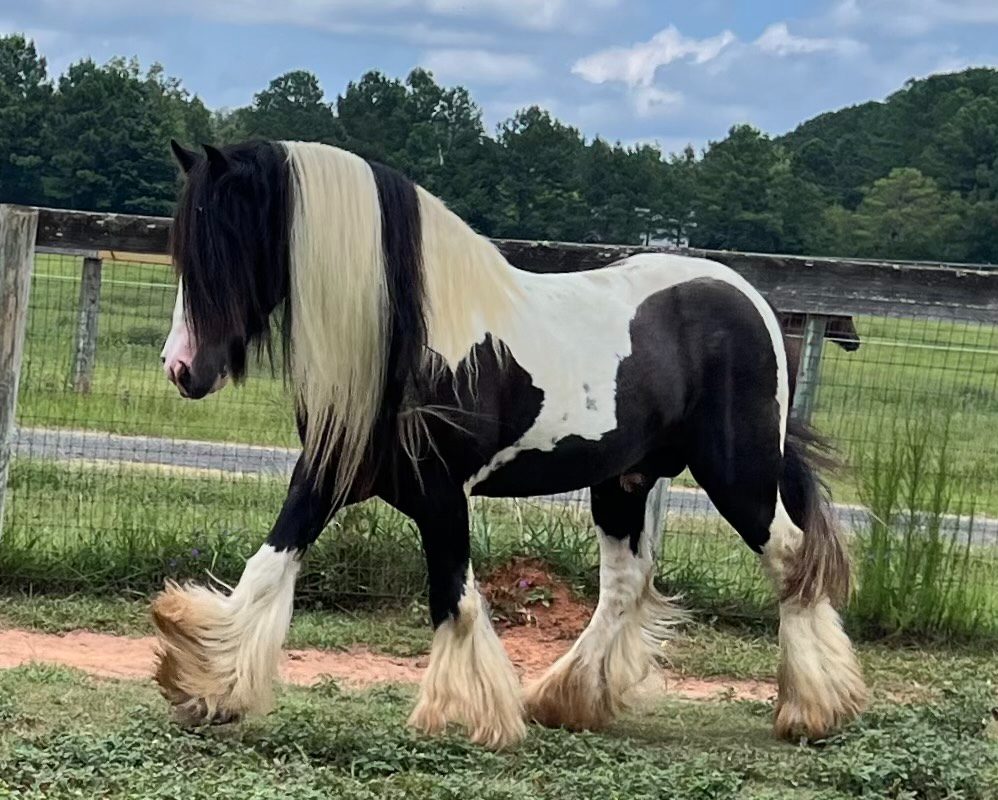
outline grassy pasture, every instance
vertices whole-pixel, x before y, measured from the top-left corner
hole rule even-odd
[[[989,711],[996,701],[995,689],[980,677],[989,665],[977,655],[923,652],[918,656],[871,646],[860,650],[877,698],[874,707],[857,723],[825,742],[805,747],[778,742],[770,736],[771,703],[725,700],[692,702],[671,698],[648,699],[608,730],[594,735],[530,728],[526,741],[508,753],[489,753],[469,744],[459,734],[426,739],[403,726],[413,699],[413,687],[388,686],[362,691],[348,690],[330,681],[308,689],[284,687],[272,715],[232,726],[186,734],[168,723],[163,702],[149,683],[95,679],[70,669],[32,664],[0,673],[0,796],[54,800],[76,797],[139,798],[362,798],[600,798],[696,800],[843,800],[856,797],[990,800],[998,789],[998,743]],[[675,644],[674,667],[691,676],[772,677],[773,645],[751,636],[695,629]],[[351,617],[347,623],[325,613],[296,638],[299,645],[315,639],[346,646],[366,642],[368,618]],[[92,599],[68,609],[75,620],[103,619],[102,626],[145,633],[134,605],[118,601],[103,609]],[[0,623],[25,625],[39,612],[49,628],[56,611],[50,601],[0,600]],[[380,619],[398,633],[414,624],[409,619]],[[905,700],[892,699],[891,692],[903,692]]]
[[[856,321],[864,344],[854,354],[827,343],[815,420],[845,454],[849,468],[835,477],[832,488],[838,500],[876,505],[877,509],[918,508],[939,512],[998,516],[998,336],[994,327],[864,318]],[[208,570],[229,581],[237,579],[244,560],[266,535],[284,495],[284,482],[264,478],[99,462],[51,462],[20,458],[13,466],[4,541],[0,547],[0,584],[19,589],[146,593],[169,577],[203,577]],[[97,365],[91,394],[81,395],[67,389],[81,261],[73,257],[39,256],[34,274],[26,356],[19,406],[20,425],[294,447],[289,399],[281,380],[262,368],[246,385],[192,404],[179,398],[159,370],[158,355],[171,315],[175,286],[167,266],[108,261],[105,265]],[[997,558],[993,548],[924,554],[919,535],[900,536],[878,524],[876,544],[864,537],[856,553],[861,580],[856,620],[875,634],[903,630],[964,636],[998,632]],[[396,603],[423,596],[424,570],[417,537],[409,522],[375,503],[343,513],[312,554],[300,588],[305,605]],[[772,594],[754,558],[726,524],[671,507],[660,577],[666,589],[683,593],[693,608],[728,617],[773,616]],[[540,556],[580,587],[592,590],[596,581],[595,539],[586,508],[484,501],[474,504],[475,563],[481,570],[516,555]],[[887,463],[904,474],[887,503],[872,497]],[[910,444],[929,443],[915,456]]]
[[[104,270],[97,363],[91,395],[81,396],[67,389],[79,282],[80,258],[40,255],[36,262],[30,308],[26,358],[19,402],[19,423],[24,426],[63,427],[189,439],[229,441],[296,447],[288,396],[279,377],[273,377],[265,364],[255,370],[246,384],[195,403],[182,401],[159,371],[158,354],[169,328],[175,289],[168,266],[107,261]],[[850,468],[833,480],[834,495],[843,502],[859,501],[857,470],[872,450],[889,442],[907,425],[920,423],[929,415],[945,415],[951,427],[950,470],[963,487],[962,500],[979,514],[998,516],[998,327],[861,317],[856,322],[863,344],[857,353],[846,353],[831,343],[826,343],[815,424],[837,444]]]
[[[204,580],[209,572],[230,583],[238,579],[245,559],[260,545],[284,497],[283,481],[251,477],[210,478],[146,468],[95,469],[89,466],[19,459],[11,471],[6,533],[0,550],[0,587],[21,590],[145,595],[159,588],[165,578]],[[409,520],[376,500],[341,512],[310,553],[299,581],[299,599],[310,608],[383,602],[396,605],[424,597],[425,571],[418,537]],[[686,606],[703,613],[739,618],[773,617],[773,594],[753,554],[725,524],[703,516],[684,515],[674,508],[667,518],[659,578],[666,590],[684,594]],[[539,557],[584,592],[594,592],[597,582],[597,539],[587,509],[577,504],[557,505],[542,502],[475,499],[472,516],[473,554],[478,574],[520,555]],[[998,587],[994,579],[995,551],[975,548],[959,576],[961,597],[973,599],[972,613],[944,627],[955,635],[998,634]],[[864,559],[855,558],[862,582]]]

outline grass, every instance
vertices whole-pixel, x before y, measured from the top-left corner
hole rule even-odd
[[[147,596],[161,587],[165,578],[206,580],[208,572],[229,583],[237,581],[246,558],[259,547],[284,497],[284,482],[253,477],[214,479],[128,467],[110,471],[44,461],[17,459],[12,466],[4,540],[0,544],[0,587],[19,591]],[[425,568],[417,534],[409,521],[380,502],[374,501],[343,511],[313,548],[300,576],[298,596],[303,607],[369,607],[382,602],[407,604],[424,598]],[[728,618],[772,617],[775,611],[771,587],[759,567],[757,558],[726,525],[712,518],[672,513],[668,519],[658,579],[666,591],[683,593],[687,607]],[[538,557],[580,591],[594,594],[598,580],[597,538],[587,510],[579,505],[481,499],[475,502],[471,519],[474,563],[480,575],[518,555]],[[972,549],[960,589],[977,598],[974,627],[938,626],[925,633],[998,635],[998,595],[994,551]],[[889,627],[869,626],[872,635],[882,635]]]
[[[994,613],[995,595],[974,577],[979,561],[971,542],[974,507],[964,508],[962,477],[949,474],[953,413],[929,414],[917,422],[907,419],[894,422],[890,445],[883,445],[868,455],[862,469],[861,495],[873,522],[860,538],[858,550],[862,560],[862,579],[852,605],[853,618],[884,633],[931,633],[939,631],[958,632],[972,636],[980,628],[987,628]],[[942,528],[945,516],[954,512],[970,520],[963,536],[953,536]]]
[[[412,690],[389,686],[362,692],[344,691],[331,682],[311,689],[284,689],[276,712],[264,719],[194,734],[183,733],[168,723],[160,700],[146,684],[96,680],[66,669],[31,666],[0,672],[0,796],[52,800],[75,797],[264,800],[268,798],[482,798],[486,800],[548,798],[674,798],[678,800],[775,800],[785,798],[836,800],[852,797],[990,800],[998,787],[998,754],[985,719],[995,694],[979,684],[927,704],[879,706],[842,734],[817,747],[795,747],[774,741],[769,734],[770,707],[765,703],[664,701],[646,708],[601,734],[576,734],[532,728],[524,744],[501,755],[475,748],[458,735],[428,739],[408,731],[403,722],[412,702]]]
[[[998,516],[998,327],[933,321],[863,317],[855,319],[862,341],[859,350],[850,354],[827,342],[820,377],[815,425],[838,446],[850,470],[833,484],[838,500],[851,503],[862,500],[863,467],[875,451],[891,444],[898,426],[920,423],[930,413],[945,412],[949,419],[948,472],[960,485],[968,502],[972,498],[978,515]]]
[[[284,482],[250,477],[221,480],[126,467],[109,471],[45,461],[18,459],[11,469],[5,535],[0,547],[0,586],[34,592],[84,592],[92,594],[148,593],[159,588],[165,578],[204,580],[208,572],[230,583],[237,580],[246,558],[259,547],[283,500]],[[424,596],[425,568],[417,534],[408,520],[378,501],[342,511],[311,552],[299,582],[299,596],[306,606],[371,604],[379,599],[402,603]],[[475,502],[472,516],[474,559],[479,575],[516,555],[540,556],[579,590],[594,591],[597,580],[597,538],[587,510],[575,504],[481,500]],[[771,603],[769,589],[753,555],[736,536],[713,519],[676,516],[673,521],[660,576],[669,590],[686,592],[690,604],[720,613],[743,615],[761,612]]]
[[[236,392],[228,391],[196,403],[184,402],[160,372],[159,353],[168,333],[176,291],[173,277],[168,266],[109,261],[104,264],[96,366],[90,395],[79,394],[68,389],[75,329],[81,259],[67,256],[38,255],[30,295],[24,367],[19,396],[18,419],[21,426],[60,427],[108,431],[116,433],[241,442],[291,447],[297,446],[290,401],[280,379],[271,376],[268,368],[256,368],[251,380]]]
[[[159,372],[158,353],[169,327],[174,297],[173,279],[167,266],[109,262],[104,267],[97,366],[90,396],[67,391],[81,260],[72,257],[39,255],[31,295],[25,367],[19,401],[20,425],[82,428],[115,432],[295,447],[290,401],[280,381],[258,368],[245,386],[193,403],[183,402]],[[861,317],[855,321],[863,343],[858,351],[850,354],[830,343],[825,350],[815,423],[840,446],[847,461],[855,467],[871,451],[889,440],[892,420],[920,419],[929,409],[952,409],[951,471],[974,498],[978,514],[998,516],[998,328],[992,326]],[[860,500],[858,474],[855,468],[833,482],[836,496],[843,503]],[[686,473],[678,483],[693,484]]]

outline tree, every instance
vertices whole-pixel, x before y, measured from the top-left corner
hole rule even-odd
[[[445,88],[438,85],[428,71],[417,69],[411,72],[405,82],[406,92],[405,115],[409,128],[399,159],[399,168],[446,201],[452,209],[480,232],[491,233],[495,227],[495,149],[485,135],[481,111],[463,87]]]
[[[875,182],[856,211],[852,218],[857,255],[895,259],[960,259],[964,253],[959,239],[965,210],[959,196],[941,191],[935,181],[913,168],[896,168],[886,177]]]
[[[143,76],[136,61],[113,60],[101,67],[89,59],[71,65],[61,77],[53,106],[52,129],[54,152],[50,172],[44,179],[46,198],[55,203],[85,209],[119,211],[137,213],[170,213],[175,196],[177,171],[169,155],[168,138],[192,133],[185,125],[205,122],[197,107],[180,109],[187,99],[178,82],[166,79],[157,66]]]
[[[941,127],[927,149],[923,162],[927,164],[927,173],[936,179],[942,187],[960,192],[965,198],[988,200],[998,196],[998,99],[991,97],[977,97],[960,108],[950,121]]]
[[[783,239],[783,212],[787,201],[777,189],[777,171],[780,166],[781,155],[773,141],[749,125],[734,126],[725,140],[711,143],[697,169],[697,194],[695,204],[696,227],[691,237],[691,245],[706,248],[774,252],[781,250]]]
[[[427,70],[415,69],[402,81],[372,70],[348,85],[331,105],[314,74],[300,69],[278,76],[245,107],[211,111],[157,64],[143,73],[136,62],[117,58],[101,67],[88,59],[71,65],[52,85],[44,59],[22,35],[0,36],[0,200],[129,212],[170,213],[180,177],[167,148],[171,136],[190,144],[237,141],[257,137],[328,142],[398,169],[437,195],[479,232],[492,236],[634,243],[654,237],[711,248],[913,258],[998,260],[998,69],[978,68],[911,81],[888,98],[820,115],[775,140],[746,125],[734,126],[725,139],[710,144],[699,160],[691,147],[666,159],[655,146],[624,147],[598,137],[588,143],[579,132],[537,107],[523,109],[488,136],[479,109],[466,88],[441,86]]]
[[[976,202],[967,207],[964,219],[964,225],[959,237],[955,238],[954,247],[956,241],[962,241],[964,249],[960,257],[968,261],[998,264],[998,200]]]
[[[520,238],[532,238],[577,241],[583,238],[590,228],[589,213],[582,196],[580,174],[585,144],[578,131],[557,121],[546,111],[534,106],[519,112],[500,126],[498,140],[501,151],[500,176],[497,181],[503,207],[499,224],[499,235]]]
[[[670,156],[662,178],[660,205],[663,231],[668,240],[677,245],[687,245],[695,225],[695,210],[698,187],[696,155],[692,147],[688,145],[681,154],[674,154]]]
[[[400,168],[405,159],[406,144],[411,128],[410,106],[405,85],[400,80],[390,79],[375,70],[367,73],[356,83],[350,82],[345,91],[336,101],[336,109],[343,137],[342,145],[364,157]]]
[[[284,74],[270,81],[268,88],[256,94],[251,108],[240,116],[241,138],[252,137],[334,143],[343,138],[331,106],[325,101],[323,92],[316,76],[309,71],[295,70]]]
[[[20,35],[0,36],[0,197],[5,202],[29,204],[44,204],[45,198],[42,177],[52,150],[50,123],[53,87],[48,78],[45,59],[39,56],[33,43]]]

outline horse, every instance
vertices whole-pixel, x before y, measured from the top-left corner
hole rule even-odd
[[[717,509],[755,553],[778,594],[780,656],[773,733],[788,739],[825,737],[861,713],[867,698],[861,670],[836,608],[849,590],[849,561],[833,521],[812,433],[789,418],[787,359],[777,314],[738,273],[710,260],[663,254],[636,254],[606,268],[571,274],[536,274],[517,270],[438,198],[392,169],[323,143],[255,140],[197,151],[170,142],[184,179],[174,219],[171,250],[179,280],[173,322],[161,356],[165,373],[183,397],[197,400],[245,377],[250,348],[281,346],[302,446],[282,508],[265,540],[231,590],[168,582],[151,604],[160,645],[156,679],[175,719],[185,725],[223,723],[269,710],[301,559],[340,508],[376,497],[415,522],[425,554],[433,635],[429,663],[408,722],[419,731],[438,734],[454,722],[477,744],[500,750],[524,739],[528,722],[574,730],[603,729],[632,701],[632,689],[648,675],[682,612],[652,581],[662,525],[648,502],[654,486],[688,468]],[[524,690],[490,622],[469,555],[469,499],[473,496],[512,497],[547,495],[588,487],[599,540],[599,598],[591,621],[569,651]]]

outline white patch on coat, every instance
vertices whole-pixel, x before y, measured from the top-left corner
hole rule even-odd
[[[787,421],[789,388],[782,332],[777,317],[760,294],[746,280],[725,265],[709,260],[669,254],[639,254],[602,269],[570,274],[533,274],[508,268],[523,287],[518,304],[503,318],[501,327],[478,329],[462,346],[466,353],[489,332],[507,346],[513,359],[530,375],[534,385],[545,393],[542,408],[530,429],[514,444],[502,450],[464,484],[467,492],[524,450],[551,452],[563,438],[572,435],[596,442],[617,427],[616,380],[620,362],[631,353],[630,324],[639,305],[656,292],[698,279],[707,278],[726,283],[741,291],[755,305],[771,337],[777,362],[777,400],[780,410],[780,445],[782,450]]]

